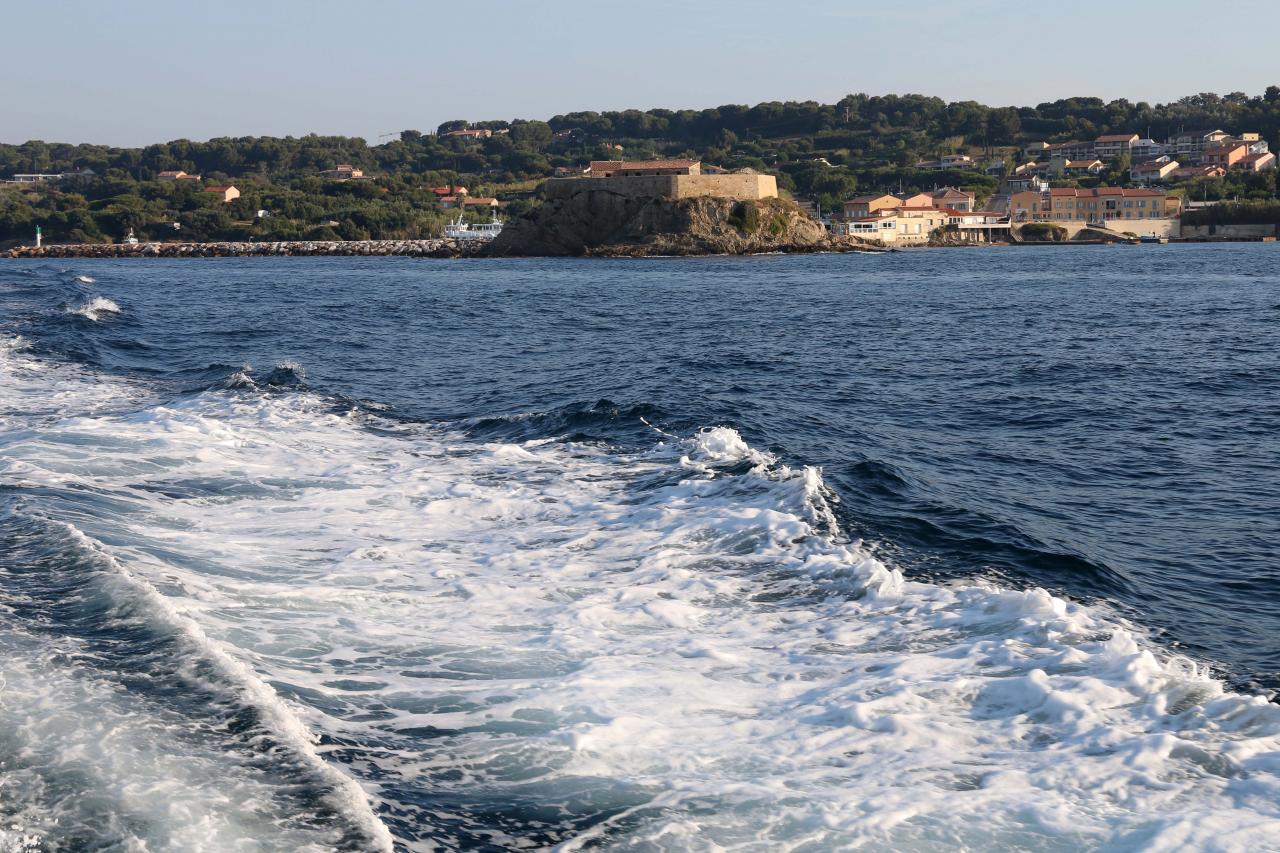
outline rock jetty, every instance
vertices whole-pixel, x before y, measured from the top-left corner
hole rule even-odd
[[[166,242],[141,242],[134,244],[67,244],[49,245],[39,248],[29,246],[17,247],[0,253],[0,257],[17,258],[155,258],[322,256],[393,256],[447,258],[482,255],[486,252],[484,244],[464,243],[449,239],[423,239],[414,240],[231,242],[182,243]]]

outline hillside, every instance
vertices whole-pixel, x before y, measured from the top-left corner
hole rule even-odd
[[[465,185],[472,195],[497,195],[515,217],[537,204],[536,184],[559,169],[572,170],[593,159],[689,157],[730,168],[750,167],[778,175],[780,188],[830,208],[858,191],[955,185],[987,196],[999,178],[979,171],[925,171],[914,166],[919,159],[966,152],[988,163],[1033,140],[1058,141],[1133,129],[1160,139],[1180,128],[1221,127],[1229,131],[1254,130],[1280,149],[1280,87],[1272,86],[1259,96],[1200,94],[1162,105],[1077,97],[1029,107],[990,107],[970,101],[950,103],[922,95],[886,96],[850,95],[833,104],[790,102],[676,111],[666,110],[567,113],[542,121],[453,121],[429,133],[407,129],[395,140],[372,146],[361,138],[332,136],[219,138],[203,142],[180,140],[137,148],[39,142],[0,146],[0,175],[93,171],[52,185],[4,185],[0,193],[0,241],[29,238],[39,223],[50,240],[91,241],[117,239],[129,229],[151,239],[411,239],[435,235],[452,212],[442,209],[432,188]],[[1199,181],[1185,188],[1194,198],[1274,198],[1275,174]],[[198,191],[210,183],[234,183],[243,196],[227,205]],[[362,169],[369,180],[327,181],[318,174],[343,163]],[[202,177],[202,183],[157,181],[163,170],[182,170]]]

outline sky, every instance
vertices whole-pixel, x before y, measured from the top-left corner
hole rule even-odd
[[[0,21],[0,143],[36,140],[134,146],[181,138],[201,140],[217,136],[331,134],[362,136],[371,143],[405,129],[430,130],[445,120],[532,119],[581,110],[700,108],[778,100],[836,101],[848,93],[935,95],[944,99],[1021,106],[1077,95],[1159,102],[1201,92],[1258,94],[1280,79],[1274,48],[1280,2],[1222,5],[1230,20],[1199,0],[1131,0],[1090,9],[993,0],[915,0],[909,3],[794,0],[647,0],[628,4],[557,0],[369,0],[359,3],[324,0],[219,0],[215,3],[57,0],[9,1]]]

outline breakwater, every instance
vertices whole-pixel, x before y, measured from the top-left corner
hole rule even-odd
[[[59,244],[40,247],[22,246],[0,253],[0,257],[29,258],[238,257],[267,256],[397,256],[447,258],[481,255],[486,250],[483,242],[463,243],[449,239],[437,238],[413,240],[205,242],[140,242],[136,244]]]

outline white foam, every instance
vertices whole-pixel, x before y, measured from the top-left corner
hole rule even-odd
[[[81,304],[67,309],[68,313],[79,315],[94,322],[98,322],[107,316],[120,314],[121,310],[117,303],[107,297],[97,296]]]
[[[92,284],[96,282],[96,279],[86,275],[80,275],[76,277],[76,281],[83,284]]]
[[[787,469],[724,426],[629,454],[562,442],[482,443],[439,430],[341,415],[311,396],[218,392],[124,416],[67,417],[41,437],[2,436],[6,476],[36,485],[104,490],[130,512],[97,521],[112,538],[111,554],[247,669],[242,677],[274,683],[292,716],[347,745],[364,786],[406,817],[405,841],[414,850],[449,844],[458,812],[483,825],[488,795],[509,812],[516,796],[563,803],[565,786],[585,777],[594,793],[567,814],[610,814],[590,830],[562,835],[568,849],[596,840],[655,849],[830,849],[1253,850],[1280,836],[1280,713],[1262,699],[1230,694],[1190,661],[1166,655],[1113,616],[1038,591],[912,583],[858,545],[837,537],[819,471]],[[109,454],[83,451],[109,439]]]

